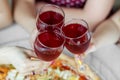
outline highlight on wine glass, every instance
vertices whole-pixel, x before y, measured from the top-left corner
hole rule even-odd
[[[37,56],[40,60],[47,61],[52,61],[56,59],[61,53],[63,51],[65,40],[63,36],[62,37],[60,33],[55,31],[46,30],[44,31],[39,33],[36,38],[34,44],[34,50]]]
[[[37,15],[37,17],[36,21],[37,19],[36,23],[38,31],[49,30],[59,29],[64,23],[64,20],[65,16],[64,12],[62,8],[56,5],[51,4],[47,4],[43,6],[39,11]]]
[[[81,66],[83,59],[84,52],[88,49],[90,43],[91,37],[88,25],[86,21],[82,19],[73,19],[71,20],[64,24],[66,25],[62,26],[61,30],[63,35],[65,38],[66,39],[65,46],[70,52],[74,54],[75,58],[76,61],[79,66]],[[83,70],[83,67],[82,68]]]

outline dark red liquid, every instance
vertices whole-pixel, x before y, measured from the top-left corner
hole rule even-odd
[[[35,52],[38,57],[39,58],[45,61],[51,61],[55,59],[59,56],[63,49],[64,38],[59,35],[56,34],[56,33],[49,31],[42,33],[39,35],[37,37],[34,44],[34,48]]]
[[[41,14],[40,13],[37,21],[37,28],[39,31],[44,30],[52,30],[56,28],[59,28],[63,25],[64,21],[64,17],[59,13],[52,11],[49,11],[45,12]]]
[[[70,24],[62,28],[62,30],[64,34],[66,37],[66,41],[65,45],[67,49],[71,52],[75,54],[83,54],[81,53],[85,52],[89,45],[90,41],[90,35],[87,34],[83,35],[87,30],[87,28],[79,24]],[[84,35],[81,37],[79,36]]]

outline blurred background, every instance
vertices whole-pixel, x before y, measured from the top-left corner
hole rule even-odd
[[[109,55],[113,56],[112,54],[108,54],[111,52],[116,54],[120,54],[120,50],[119,50],[118,46],[114,45],[112,45],[107,48],[103,48],[97,51],[92,54],[89,55],[86,59],[86,63],[88,63],[92,68],[93,69],[104,79],[102,80],[120,80],[120,75],[119,77],[120,71],[120,66],[119,59],[120,55],[113,55],[115,56],[113,57],[108,56],[110,57],[107,56]],[[21,25],[17,24],[14,21],[12,24],[7,27],[0,29],[0,46],[20,46],[30,49],[32,49],[32,47],[30,43],[30,41],[31,35],[25,30],[24,29]],[[111,16],[114,13],[120,9],[120,0],[115,0],[115,1],[114,5],[109,14],[107,18]],[[113,58],[113,62],[111,62],[108,60],[105,59],[108,57],[109,59]],[[14,1],[9,0],[10,6],[13,7],[12,4],[13,4],[12,2]],[[40,0],[36,0],[36,3],[39,3]],[[109,65],[111,65],[116,65],[113,67]],[[108,4],[109,2],[109,0],[108,0]],[[100,56],[101,54],[101,58]],[[117,65],[117,69],[116,67]]]

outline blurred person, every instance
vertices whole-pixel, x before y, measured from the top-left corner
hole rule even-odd
[[[64,2],[60,1],[53,0],[55,1],[50,0],[46,0],[46,1],[44,0],[46,2],[40,2],[39,3],[37,6],[37,8],[39,8],[47,3],[44,3],[47,2],[59,5],[64,6],[64,7],[62,7],[66,15],[66,20],[71,18],[81,18],[87,21],[91,30],[93,30],[96,26],[98,24],[105,19],[111,10],[114,3],[114,0],[110,0],[109,3],[105,0],[100,0],[98,3],[98,0],[87,0],[89,1],[81,0],[76,0],[79,2],[74,1],[70,0],[67,2],[67,0],[64,0]],[[36,29],[36,23],[35,18],[36,20],[36,8],[35,1],[33,0],[14,0],[14,18],[17,23],[22,25],[27,31],[31,33],[32,32],[35,27]],[[2,7],[0,8],[3,13],[4,14],[0,14],[2,15],[0,16],[4,18],[1,20],[0,21],[3,21],[0,25],[1,25],[1,28],[5,26],[7,26],[11,24],[12,22],[12,15],[11,11],[8,1],[8,0],[1,1],[1,5],[7,9],[2,9]],[[94,38],[98,33],[97,32],[97,30],[100,28],[99,25],[94,34]],[[65,7],[66,5],[68,7]],[[36,0],[39,1],[41,0]],[[95,16],[90,16],[93,15]],[[76,4],[74,3],[76,2]],[[102,3],[102,7],[101,5]],[[90,7],[91,6],[93,7]]]
[[[112,9],[113,5],[115,0],[109,0],[109,4],[107,0],[35,0],[37,1],[37,5],[35,5],[35,1],[33,0],[15,0],[14,13],[14,18],[17,23],[23,26],[23,28],[31,34],[32,34],[32,43],[34,40],[35,36],[37,32],[36,25],[36,16],[37,10],[38,10],[44,5],[48,3],[56,4],[57,5],[62,6],[63,9],[65,13],[65,21],[67,21],[72,18],[81,18],[87,21],[91,31],[93,31],[94,28],[95,30],[96,25],[100,24],[103,20],[105,20],[108,15]]]
[[[56,4],[61,6],[65,6],[63,7],[62,7],[65,13],[66,21],[72,18],[81,18],[87,21],[89,25],[91,32],[94,29],[97,24],[101,23],[101,21],[103,21],[108,15],[111,10],[114,3],[114,0],[109,0],[109,4],[107,0],[73,0],[75,1],[71,0],[43,0],[41,2],[41,0],[37,0],[37,2],[39,1],[38,6],[37,4],[37,9],[41,8],[41,6],[45,5],[47,3],[51,3]],[[35,1],[33,0],[15,0],[14,13],[14,18],[16,22],[24,27],[26,31],[27,30],[30,34],[36,26],[36,22],[35,20],[36,16],[36,12]],[[65,7],[66,6],[68,7]]]

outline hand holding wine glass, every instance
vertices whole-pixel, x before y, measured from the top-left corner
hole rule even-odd
[[[61,28],[61,27],[64,23],[65,16],[64,12],[61,7],[55,5],[49,4],[48,4],[44,6],[39,10],[37,17],[37,21],[36,24],[38,31],[51,30],[53,30]]]

